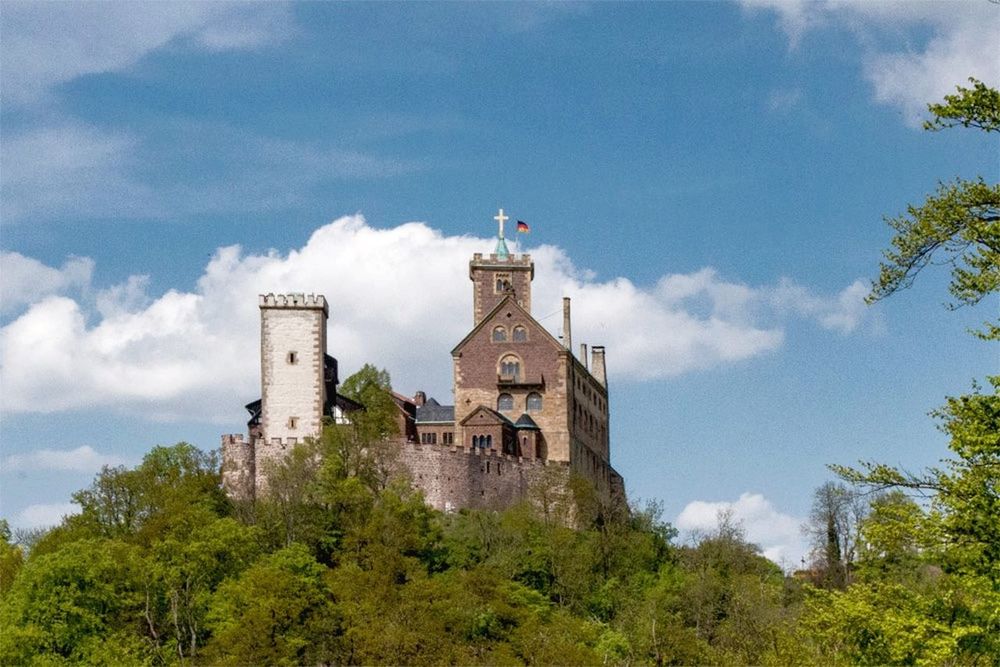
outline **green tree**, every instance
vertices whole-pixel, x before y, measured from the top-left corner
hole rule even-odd
[[[12,537],[8,522],[4,519],[0,519],[0,602],[5,597],[22,565],[24,555],[20,547],[11,541]]]
[[[317,562],[303,545],[294,544],[259,561],[236,578],[228,580],[218,587],[212,599],[207,620],[213,633],[212,641],[206,646],[206,654],[212,665],[282,665],[329,664],[341,631],[332,595],[324,582],[325,568]]]
[[[65,658],[80,663],[92,663],[90,651],[99,648],[102,641],[114,637],[125,646],[134,648],[143,635],[141,621],[144,602],[142,572],[148,566],[138,548],[118,540],[92,539],[67,544],[56,552],[29,558],[0,607],[0,664],[17,665],[48,659],[55,662]]]
[[[879,277],[873,284],[867,301],[874,302],[910,286],[919,272],[931,263],[952,264],[952,277],[949,290],[956,301],[950,307],[975,304],[1000,289],[1000,184],[990,184],[981,178],[972,180],[957,179],[950,183],[942,183],[935,194],[928,196],[922,205],[908,207],[907,214],[885,220],[895,231],[891,249],[885,251]],[[958,94],[946,96],[944,103],[928,105],[933,118],[925,123],[926,129],[937,130],[958,126],[977,128],[987,133],[1000,131],[1000,92],[970,78],[972,88],[958,87]],[[987,321],[977,335],[989,339],[1000,339],[1000,327],[997,322]]]

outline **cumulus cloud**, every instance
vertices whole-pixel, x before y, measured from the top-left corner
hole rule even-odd
[[[7,313],[27,304],[37,302],[47,295],[62,293],[68,290],[80,290],[89,287],[94,266],[93,260],[81,257],[71,257],[59,268],[49,267],[38,261],[15,252],[0,251],[0,313]]]
[[[46,295],[0,330],[0,376],[3,382],[3,409],[13,412],[47,412],[97,406],[139,411],[144,415],[166,419],[182,416],[233,423],[243,402],[254,398],[259,390],[259,314],[258,293],[323,292],[330,302],[329,350],[340,359],[344,375],[368,361],[388,368],[401,392],[427,388],[448,402],[451,383],[451,349],[471,327],[471,288],[465,268],[473,252],[488,250],[494,241],[464,236],[446,236],[420,222],[379,230],[355,214],[318,228],[304,246],[284,253],[247,254],[238,245],[217,249],[193,291],[148,295],[144,276],[97,292],[93,299]],[[837,295],[821,296],[786,279],[773,286],[752,286],[726,280],[710,267],[691,274],[668,275],[647,288],[620,277],[602,282],[577,267],[561,248],[547,245],[532,250],[537,272],[533,290],[533,313],[557,336],[563,295],[573,297],[574,340],[607,346],[609,372],[618,382],[654,379],[745,360],[779,349],[784,339],[783,323],[791,317],[807,317],[826,327],[848,332],[858,326],[860,296],[853,285]]]
[[[927,103],[940,100],[971,76],[995,85],[1000,81],[1000,61],[995,48],[1000,41],[1000,5],[988,2],[870,2],[863,0],[741,0],[741,4],[749,9],[770,11],[776,14],[779,24],[788,36],[792,48],[805,48],[809,31],[827,28],[846,28],[854,34],[862,51],[865,77],[871,82],[876,100],[901,109],[908,122],[916,125],[925,114]],[[901,42],[906,46],[897,48],[883,46],[890,41]],[[929,37],[921,37],[919,31],[930,29]]]
[[[58,525],[64,517],[77,514],[81,511],[80,507],[73,503],[55,503],[51,504],[31,504],[13,516],[10,521],[11,527],[24,529],[41,528],[46,528]]]
[[[30,105],[44,102],[53,88],[84,75],[124,71],[134,67],[146,55],[171,43],[185,41],[199,48],[214,51],[251,48],[283,39],[292,32],[291,7],[282,3],[191,2],[150,3],[112,2],[90,3],[8,1],[1,15],[4,48],[0,52],[0,66],[5,104]]]
[[[710,501],[696,500],[687,504],[674,521],[675,526],[689,535],[710,533],[717,528],[720,515],[731,512],[733,517],[745,531],[747,540],[760,546],[764,556],[786,568],[796,568],[808,550],[801,533],[802,519],[780,512],[760,493],[744,493],[735,501]]]
[[[42,449],[24,453],[13,454],[5,457],[0,466],[4,472],[41,471],[61,471],[91,473],[98,471],[105,465],[114,466],[125,464],[125,460],[116,456],[99,452],[87,444],[70,450],[64,450]]]

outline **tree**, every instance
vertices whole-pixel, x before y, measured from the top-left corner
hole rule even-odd
[[[11,532],[7,520],[0,518],[0,601],[5,597],[23,563],[23,553],[19,546],[11,541]]]
[[[935,194],[929,196],[921,206],[909,206],[906,215],[885,219],[895,232],[891,249],[884,251],[885,260],[880,267],[880,274],[867,298],[869,303],[877,301],[911,285],[919,272],[931,263],[952,264],[952,277],[949,289],[955,300],[951,308],[979,303],[983,298],[1000,290],[1000,184],[988,184],[981,177],[973,180],[956,179],[953,183],[942,183]],[[925,128],[933,131],[959,126],[977,128],[987,133],[1000,131],[1000,92],[970,78],[972,88],[958,87],[958,94],[946,96],[945,103],[928,105],[934,118],[925,123]],[[1000,324],[988,321],[977,335],[992,340],[1000,339]]]
[[[811,558],[815,584],[824,588],[843,589],[851,582],[851,573],[856,557],[859,524],[865,513],[865,504],[857,493],[843,484],[828,482],[816,489],[808,521],[803,527],[804,532],[810,537],[812,544]]]

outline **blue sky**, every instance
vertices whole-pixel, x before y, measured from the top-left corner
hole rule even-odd
[[[557,335],[559,297],[573,296],[575,341],[607,345],[611,390],[613,460],[633,496],[663,501],[666,518],[689,530],[709,527],[719,508],[732,507],[770,557],[796,563],[804,548],[797,529],[829,464],[875,459],[917,468],[946,455],[945,441],[924,413],[997,368],[996,352],[964,332],[997,310],[997,302],[948,313],[946,268],[929,269],[914,288],[870,309],[860,302],[891,235],[883,220],[955,176],[997,178],[998,144],[972,132],[923,133],[918,126],[924,107],[973,75],[997,85],[1000,7],[987,3],[746,3],[568,4],[5,3],[2,15],[0,145],[2,455],[0,513],[22,527],[52,522],[103,463],[135,463],[151,445],[187,440],[207,449],[244,425],[243,404],[259,395],[255,293],[286,291],[322,292],[331,302],[331,350],[348,372],[369,361],[388,368],[400,392],[423,390],[450,401],[450,349],[471,324],[471,291],[465,268],[470,252],[490,250],[497,206],[532,225],[521,246],[536,257],[535,315]]]

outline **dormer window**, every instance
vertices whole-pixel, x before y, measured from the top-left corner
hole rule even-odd
[[[493,330],[492,335],[492,342],[505,342],[507,339],[507,333],[506,329],[502,326],[498,326]]]

